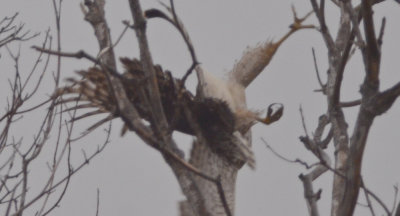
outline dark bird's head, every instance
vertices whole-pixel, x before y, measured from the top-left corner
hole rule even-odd
[[[282,117],[284,108],[283,104],[279,103],[274,103],[269,105],[267,113],[265,118],[261,118],[257,119],[258,121],[263,123],[267,125],[272,124],[272,123],[277,121]]]

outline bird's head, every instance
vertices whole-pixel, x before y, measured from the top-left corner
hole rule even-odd
[[[271,124],[279,120],[283,114],[284,107],[283,104],[279,103],[273,103],[268,106],[268,108],[267,113],[265,118],[261,118],[257,119],[258,121],[263,123],[267,125]]]

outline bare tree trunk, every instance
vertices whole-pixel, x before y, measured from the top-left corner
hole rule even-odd
[[[368,191],[363,183],[361,176],[362,160],[369,132],[375,117],[387,111],[399,95],[399,83],[384,92],[379,92],[379,82],[380,60],[382,39],[384,27],[384,19],[378,38],[374,28],[372,6],[383,1],[375,0],[363,0],[360,6],[353,8],[351,1],[339,1],[335,3],[340,9],[340,24],[335,41],[325,23],[325,1],[320,1],[318,5],[317,0],[310,0],[311,4],[320,24],[321,33],[328,51],[328,57],[329,65],[327,83],[323,84],[318,76],[322,92],[326,95],[328,107],[328,118],[332,128],[332,135],[327,138],[328,143],[332,137],[335,149],[335,164],[332,169],[320,156],[321,146],[317,146],[318,152],[314,149],[310,149],[321,161],[322,164],[335,173],[333,183],[332,193],[331,216],[352,216],[358,199],[359,191],[361,187]],[[362,98],[349,103],[342,103],[340,99],[343,76],[347,62],[350,58],[351,49],[354,44],[360,47],[364,62],[365,68],[365,78],[360,90]],[[347,122],[343,113],[343,107],[360,105],[356,123],[349,141]],[[363,19],[364,27],[364,32],[360,31],[359,24]],[[320,138],[314,137],[312,143],[320,143]],[[390,214],[385,206],[382,205],[388,214]],[[309,144],[305,142],[307,149]],[[369,195],[366,192],[367,200]],[[317,74],[318,75],[318,70],[316,66]],[[372,208],[369,203],[372,212]]]

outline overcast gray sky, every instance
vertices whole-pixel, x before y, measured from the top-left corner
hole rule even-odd
[[[314,30],[303,30],[292,36],[280,49],[271,63],[247,90],[248,107],[257,110],[265,109],[272,102],[282,102],[285,106],[285,113],[280,121],[270,126],[256,125],[253,129],[253,146],[257,161],[257,169],[253,171],[245,167],[238,173],[236,215],[308,215],[303,195],[303,186],[297,175],[307,172],[302,166],[285,162],[273,155],[259,139],[264,138],[275,150],[289,158],[299,158],[311,163],[317,160],[305,149],[297,138],[303,134],[298,107],[302,105],[308,129],[314,131],[318,117],[326,111],[325,98],[319,93],[312,92],[318,87],[310,48],[315,47],[320,71],[325,72],[327,68],[326,50],[320,34]],[[60,207],[51,215],[95,215],[96,201],[96,189],[100,188],[100,215],[177,215],[177,201],[184,199],[173,174],[158,152],[148,147],[133,134],[119,138],[120,121],[116,119],[111,143],[103,153],[72,179],[69,189]],[[224,73],[230,70],[246,48],[271,39],[277,39],[287,32],[292,21],[291,4],[295,6],[300,16],[312,10],[309,1],[265,0],[175,0],[178,14],[186,26],[194,44],[199,60],[205,69],[222,77]],[[400,182],[399,164],[400,138],[400,102],[396,101],[389,112],[375,120],[368,140],[362,173],[367,186],[391,207],[394,194],[393,185]],[[171,26],[160,20],[150,20],[148,34],[154,61],[172,72],[174,76],[181,77],[191,64],[189,55],[180,36]],[[387,88],[400,80],[399,68],[400,6],[393,1],[389,0],[375,8],[375,22],[379,23],[384,15],[387,19],[382,58],[381,89]],[[99,51],[90,25],[85,22],[77,0],[63,1],[62,22],[62,50],[75,51],[82,49],[94,55]],[[0,0],[0,18],[20,11],[19,21],[26,23],[26,28],[41,33],[50,28],[54,34],[54,16],[50,0]],[[358,92],[363,76],[362,60],[357,50],[345,72],[342,95],[343,101],[356,99],[360,96]],[[121,20],[132,20],[126,0],[107,0],[106,13],[114,41],[124,28]],[[330,213],[330,201],[332,174],[327,173],[315,182],[315,189],[323,188],[322,199],[318,204],[322,216]],[[7,61],[7,52],[2,48],[0,63],[0,100],[4,101],[9,91],[6,79],[13,76],[11,63]],[[77,164],[82,158],[81,149],[94,150],[103,139],[101,129],[74,146],[73,156]],[[138,57],[138,51],[136,39],[132,31],[126,34],[116,49],[116,56]],[[32,64],[35,54],[29,46],[41,44],[43,36],[21,45],[22,55],[21,68],[27,73]],[[84,60],[64,59],[62,66],[62,77],[75,76],[74,71],[87,68],[90,64]],[[338,10],[327,1],[327,17],[330,30],[335,35],[338,20]],[[17,137],[24,135],[34,127],[35,120],[28,118],[15,132]],[[186,150],[190,149],[191,137],[176,134],[177,143]],[[350,108],[345,110],[351,133],[358,108]],[[162,8],[156,0],[142,0],[142,7],[146,9],[153,7]],[[39,103],[52,88],[42,85],[40,90],[44,97],[35,99]],[[38,163],[31,172],[45,172],[45,163]],[[367,209],[358,206],[355,215],[364,215],[368,213]],[[84,120],[77,125],[82,130],[90,124],[91,120]],[[40,185],[41,176],[31,177],[33,191],[35,183]],[[196,81],[193,75],[188,82],[189,89],[194,89]],[[306,22],[316,24],[316,20],[312,17]],[[331,146],[329,152],[332,158],[334,152]],[[15,51],[18,46],[11,46]],[[80,134],[77,128],[76,136]],[[383,212],[377,207],[378,212]]]

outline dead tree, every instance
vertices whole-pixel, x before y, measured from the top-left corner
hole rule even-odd
[[[7,205],[6,215],[22,215],[24,211],[39,200],[44,200],[42,207],[37,211],[38,215],[46,215],[54,209],[63,197],[63,192],[51,206],[47,204],[53,190],[61,185],[66,191],[70,177],[103,150],[109,139],[93,155],[84,157],[84,162],[77,168],[73,169],[68,160],[67,175],[58,182],[54,182],[54,177],[62,156],[68,154],[72,140],[70,136],[75,121],[106,112],[106,117],[87,129],[87,134],[103,124],[119,117],[124,123],[121,133],[134,132],[149,146],[159,151],[174,173],[186,199],[180,203],[180,216],[195,216],[234,215],[236,176],[245,163],[254,168],[255,162],[251,148],[251,137],[250,128],[257,122],[270,124],[278,120],[284,112],[281,104],[270,104],[266,117],[260,117],[260,113],[250,111],[245,104],[245,90],[269,63],[281,44],[297,30],[315,26],[302,24],[306,17],[298,18],[294,10],[294,21],[288,33],[276,42],[268,41],[248,50],[230,71],[227,80],[223,80],[204,70],[199,63],[188,33],[178,16],[172,0],[164,7],[167,12],[157,9],[142,10],[138,0],[128,0],[133,22],[124,22],[127,30],[135,31],[140,53],[138,59],[120,58],[113,52],[115,44],[111,37],[104,10],[105,0],[85,0],[82,9],[86,20],[93,27],[99,46],[99,53],[95,58],[82,51],[71,53],[62,52],[59,40],[57,50],[47,46],[35,47],[41,54],[56,55],[59,61],[61,57],[83,58],[94,63],[93,67],[78,71],[78,78],[71,78],[61,87],[59,83],[59,64],[55,81],[55,90],[48,101],[50,105],[48,114],[44,119],[37,140],[24,152],[20,151],[20,142],[8,142],[8,127],[18,115],[33,109],[19,111],[23,103],[30,98],[23,98],[18,71],[15,79],[11,104],[8,110],[0,119],[6,122],[0,137],[0,153],[11,148],[11,158],[0,166],[0,171],[6,170],[7,174],[1,180],[0,201]],[[309,173],[300,175],[305,191],[305,196],[311,215],[318,215],[317,203],[322,191],[314,192],[312,182],[326,171],[334,173],[332,200],[332,215],[352,215],[356,204],[360,187],[364,190],[368,201],[371,197],[381,202],[364,184],[360,174],[363,152],[371,126],[375,117],[387,111],[400,94],[400,83],[384,91],[379,90],[379,67],[384,28],[384,20],[378,33],[374,31],[372,7],[383,0],[362,0],[361,6],[353,7],[350,1],[333,1],[341,10],[341,23],[335,40],[331,34],[325,22],[325,1],[310,1],[319,23],[317,30],[321,33],[327,47],[329,64],[327,82],[323,83],[319,78],[321,91],[327,98],[328,110],[320,119],[312,138],[307,132],[304,121],[305,136],[301,137],[301,141],[317,158],[319,162]],[[182,78],[173,77],[172,73],[153,62],[147,39],[146,28],[154,18],[162,19],[176,28],[187,45],[193,63]],[[30,163],[41,154],[57,113],[72,113],[69,126],[65,128],[68,135],[62,147],[58,139],[53,162],[50,167],[50,176],[43,190],[27,201],[27,185]],[[364,58],[365,78],[361,90],[361,99],[343,103],[340,98],[343,75],[353,47],[359,48]],[[172,138],[173,131],[179,131],[195,137],[189,161],[185,161],[183,153]],[[360,106],[357,122],[352,135],[348,134],[347,125],[342,109],[350,106]],[[187,90],[185,84],[187,77],[196,74],[198,82],[196,94]],[[335,147],[334,166],[330,161],[330,157],[324,150],[332,140]],[[0,48],[5,44],[23,38],[17,37],[18,33],[0,40]],[[12,165],[17,157],[23,168],[14,175]],[[57,32],[59,35],[60,19],[59,8],[53,0],[56,13]],[[87,108],[95,109],[80,116],[75,115],[77,110],[83,110]],[[124,72],[116,70],[118,59],[124,65]],[[328,125],[332,126],[326,138],[322,137]],[[383,208],[389,216],[393,213],[382,203]],[[359,23],[364,23],[364,32],[359,29]],[[59,132],[63,128],[60,120]],[[368,204],[374,216],[373,208]],[[396,215],[400,212],[397,208]]]
[[[126,21],[127,28],[134,29],[140,49],[140,59],[121,58],[121,61],[125,68],[125,72],[121,73],[117,71],[113,44],[105,17],[104,0],[85,1],[82,7],[86,19],[93,27],[99,46],[99,56],[95,58],[82,51],[75,53],[69,53],[47,50],[36,47],[38,51],[65,57],[85,58],[95,63],[95,67],[78,72],[82,79],[71,79],[67,86],[58,90],[53,97],[65,96],[58,104],[65,104],[76,101],[81,103],[70,109],[95,108],[96,110],[74,118],[73,121],[101,113],[109,113],[108,116],[88,129],[88,133],[103,123],[115,118],[121,118],[125,123],[123,134],[127,130],[133,131],[147,144],[160,152],[173,171],[187,200],[180,202],[181,215],[233,215],[236,178],[238,171],[246,163],[254,167],[254,158],[251,150],[250,129],[257,121],[266,124],[270,124],[278,120],[283,113],[283,106],[279,104],[271,104],[265,117],[260,117],[259,114],[248,110],[245,103],[245,89],[262,71],[266,67],[281,44],[292,34],[301,28],[313,28],[313,26],[305,26],[301,24],[309,14],[303,18],[298,18],[294,12],[294,21],[289,32],[276,42],[268,41],[247,51],[229,73],[229,80],[222,80],[207,72],[199,65],[194,48],[187,33],[174,8],[174,1],[170,0],[170,6],[165,6],[169,14],[157,9],[142,10],[138,0],[128,0],[134,23],[131,27]],[[171,73],[154,64],[149,47],[146,34],[146,26],[150,24],[148,20],[154,18],[161,18],[174,26],[179,31],[188,47],[193,63],[181,79],[172,77]],[[183,132],[195,137],[189,161],[184,160],[183,154],[171,137],[174,130]],[[194,95],[185,89],[185,81],[195,70],[198,80],[197,93]]]
[[[37,51],[37,57],[33,58],[33,62],[28,61],[21,63],[21,49],[14,49],[13,45],[19,42],[24,46],[32,38],[39,37],[39,33],[33,33],[25,28],[24,24],[17,24],[18,12],[10,17],[6,17],[0,20],[0,48],[5,54],[0,58],[9,58],[14,64],[14,70],[9,71],[3,70],[2,75],[12,74],[12,79],[9,79],[9,90],[7,99],[3,101],[2,105],[5,110],[0,116],[0,214],[7,216],[12,215],[19,216],[34,211],[36,215],[47,215],[59,205],[67,190],[71,176],[76,173],[103,150],[109,141],[109,129],[107,132],[105,141],[94,153],[85,155],[85,160],[77,166],[73,168],[70,160],[71,156],[72,131],[74,127],[74,123],[68,124],[63,115],[63,106],[57,106],[59,98],[53,97],[33,107],[31,102],[35,100],[42,86],[44,77],[48,75],[50,55]],[[41,172],[42,181],[40,185],[34,185],[41,190],[31,190],[32,180],[37,174],[33,164],[38,163],[44,158],[48,161],[41,167],[48,167],[48,172]],[[19,131],[16,125],[23,123],[35,127],[31,130],[33,138],[29,139],[28,131],[21,137],[15,131]],[[60,67],[60,61],[58,61],[58,69],[53,75],[54,83],[48,82],[47,86],[53,85],[53,91],[59,88]],[[44,35],[41,49],[52,49],[52,39],[48,30]],[[38,116],[38,122],[31,122],[23,117],[26,113]],[[60,6],[53,1],[55,7],[56,21],[59,25],[60,19],[59,12]],[[21,68],[21,64],[28,64],[27,62],[34,64],[28,73]],[[32,113],[45,106],[44,110],[40,114]],[[74,112],[70,112],[68,117],[75,117]],[[1,79],[3,83],[8,81],[5,79]],[[56,32],[60,31],[59,27]]]
[[[314,192],[312,182],[326,172],[334,172],[331,206],[331,216],[349,216],[353,214],[359,195],[360,189],[364,190],[367,202],[373,216],[375,214],[370,200],[373,199],[379,203],[387,215],[393,215],[392,211],[375,195],[371,192],[363,182],[361,175],[362,160],[369,132],[375,118],[387,112],[400,94],[400,82],[385,90],[380,90],[379,86],[380,68],[383,38],[385,27],[385,18],[381,22],[379,31],[375,30],[373,15],[373,6],[384,1],[362,0],[360,5],[354,7],[351,1],[333,1],[340,10],[340,23],[335,39],[326,23],[325,16],[325,1],[310,0],[312,6],[319,23],[319,31],[325,43],[328,53],[327,81],[323,82],[320,78],[314,52],[314,61],[320,86],[320,92],[327,98],[327,112],[321,116],[312,138],[308,134],[304,124],[305,136],[300,137],[301,142],[318,158],[319,164],[308,173],[299,175],[304,184],[305,195],[310,215],[319,215],[317,203],[322,191]],[[362,54],[365,74],[360,90],[361,98],[350,102],[341,101],[343,75],[352,54],[356,48]],[[347,122],[343,113],[343,108],[359,106],[357,120],[351,135],[349,134]],[[335,152],[332,165],[330,157],[325,151],[326,147],[332,140]],[[329,131],[326,138],[322,138],[324,130],[329,125]],[[359,27],[362,22],[363,30]]]

